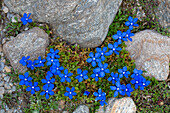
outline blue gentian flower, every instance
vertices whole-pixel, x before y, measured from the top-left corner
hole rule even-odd
[[[59,52],[58,48],[55,52],[51,47],[50,51],[51,52],[47,54],[47,57],[55,58],[57,58],[55,59],[60,58],[60,56],[56,54],[60,53]]]
[[[30,87],[27,87],[26,90],[27,91],[29,92],[30,90],[32,95],[33,93],[34,95],[35,91],[40,91],[40,88],[38,86],[38,82],[34,82],[34,86],[31,81],[29,84]]]
[[[130,15],[128,18],[129,21],[125,22],[125,25],[128,26],[129,26],[129,30],[132,30],[133,29],[133,25],[134,26],[138,27],[139,25],[138,24],[134,24],[137,22],[138,18],[134,18],[134,20]]]
[[[132,41],[132,38],[130,37],[134,36],[134,33],[130,33],[132,32],[128,29],[126,32],[125,40],[123,41],[128,41],[127,38],[131,41]]]
[[[70,88],[66,87],[66,91],[67,91],[69,92],[65,92],[64,96],[68,96],[71,100],[73,97],[74,96],[78,94],[75,92],[74,93],[75,87],[72,87],[71,91]]]
[[[108,105],[106,101],[105,102],[106,98],[107,97],[101,97],[101,101],[99,102],[101,106],[104,106],[104,104]]]
[[[90,76],[93,78],[95,78],[96,83],[99,79],[99,77],[103,78],[102,77],[99,73],[100,72],[96,72],[94,68],[93,70],[93,74]]]
[[[59,75],[61,72],[61,70],[64,70],[64,67],[61,66],[60,68],[60,64],[61,63],[57,62],[50,67],[51,72],[55,74],[55,75]]]
[[[19,84],[20,85],[24,85],[28,86],[29,85],[29,81],[33,80],[31,79],[33,78],[29,77],[29,73],[27,72],[26,71],[23,77],[23,75],[19,75],[19,77],[21,80]]]
[[[101,59],[99,59],[100,55],[100,53],[95,53],[95,57],[92,51],[91,53],[90,51],[89,56],[92,58],[89,58],[86,60],[89,64],[91,61],[92,66],[95,67],[96,66],[96,62],[101,62]]]
[[[99,53],[102,61],[106,60],[105,59],[105,55],[108,56],[110,55],[106,54],[105,54],[107,50],[107,47],[103,47],[103,50],[100,49],[102,48],[96,48],[97,53]]]
[[[119,31],[117,31],[117,34],[113,35],[112,38],[116,40],[118,39],[118,44],[121,44],[123,42],[120,40],[124,40],[125,42],[126,38],[123,38],[126,36],[126,32],[121,33],[123,32]]]
[[[144,87],[147,87],[150,83],[150,81],[145,81],[147,80],[143,77],[141,82],[139,83],[140,89],[140,90],[144,90]]]
[[[18,62],[20,63],[24,66],[28,65],[27,64],[27,62],[30,57],[30,56],[25,57],[24,55],[21,60]]]
[[[118,96],[118,93],[122,94],[120,95],[125,95],[125,92],[123,91],[125,88],[125,86],[120,84],[120,81],[117,81],[116,84],[116,86],[110,86],[111,91],[112,90],[116,90],[114,93],[114,97]]]
[[[127,72],[127,67],[125,66],[124,65],[123,69],[118,69],[118,71],[120,74],[119,73],[119,78],[122,78],[124,75],[127,79],[129,77],[127,76],[131,73],[128,71]]]
[[[82,82],[84,77],[85,80],[89,79],[88,78],[87,73],[89,72],[86,70],[85,69],[82,73],[82,70],[78,68],[77,71],[77,72],[79,75],[74,78],[78,79],[79,82]]]
[[[98,64],[99,67],[98,67],[93,70],[95,74],[96,73],[99,73],[100,77],[102,77],[102,79],[105,75],[105,73],[110,73],[110,71],[111,70],[107,69],[108,65],[107,63],[102,64],[100,61]]]
[[[62,74],[59,74],[59,77],[62,79],[59,81],[64,82],[65,82],[65,80],[70,83],[71,81],[71,79],[69,77],[73,75],[73,73],[68,73],[68,69],[65,69],[64,72],[64,74],[60,73]]]
[[[112,84],[115,84],[115,81],[120,81],[119,76],[118,78],[118,73],[115,73],[115,75],[112,71],[111,73],[111,77],[108,78],[108,81],[112,81]]]
[[[31,60],[26,61],[28,62],[27,66],[29,69],[30,67],[32,71],[35,67],[35,61],[32,62]]]
[[[54,94],[53,90],[52,92],[53,88],[50,84],[50,86],[47,84],[43,86],[43,90],[44,90],[46,91],[42,91],[40,94],[40,95],[44,95],[45,94],[46,99],[49,99],[49,95],[54,95]]]
[[[85,90],[84,95],[88,95],[87,96],[91,93],[87,91],[86,91]]]
[[[118,48],[118,43],[116,42],[113,44],[108,44],[108,48],[110,48],[110,50],[106,53],[110,55],[114,52],[118,55],[119,55],[119,52],[117,52],[122,50],[119,46]]]
[[[135,84],[135,89],[139,88],[137,87],[141,85],[143,78],[143,76],[139,75],[141,76],[139,76],[132,80],[131,81],[132,84]]]
[[[104,91],[103,93],[100,87],[98,90],[98,93],[96,92],[93,93],[94,97],[95,95],[96,97],[95,101],[102,100],[104,96],[105,98],[106,94]]]
[[[44,67],[44,63],[47,61],[45,59],[41,59],[41,55],[40,57],[39,55],[38,60],[35,60],[35,64],[38,64],[36,65],[34,66],[36,67]]]
[[[52,58],[49,56],[46,57],[47,61],[47,64],[45,65],[49,66],[53,64],[54,66],[58,61],[59,63],[59,60],[54,58]]]
[[[47,74],[46,79],[42,79],[41,82],[44,83],[49,84],[47,85],[52,85],[54,88],[54,84],[51,84],[55,82],[55,79],[53,78],[50,79],[50,75],[49,77]]]
[[[131,84],[127,84],[126,86],[125,93],[128,94],[126,95],[130,97],[132,91],[133,92],[134,91],[132,87],[131,89]]]
[[[31,14],[30,12],[27,18],[27,14],[25,12],[23,16],[20,20],[23,22],[23,25],[27,25],[25,24],[33,22],[32,21],[32,19],[29,19],[29,18]]]
[[[136,77],[141,76],[143,72],[142,70],[137,70],[136,67],[133,71],[133,75],[132,73],[131,77],[136,79]]]

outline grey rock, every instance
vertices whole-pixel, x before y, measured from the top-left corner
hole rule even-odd
[[[0,70],[1,72],[4,68],[4,63],[0,61]]]
[[[12,109],[10,109],[6,112],[9,113],[13,113],[15,111]]]
[[[12,88],[13,84],[12,81],[11,83],[10,81],[9,84]]]
[[[11,89],[10,84],[9,86],[9,82],[8,84],[6,81],[4,85],[6,89]]]
[[[4,93],[4,87],[0,87],[0,95],[3,95]]]
[[[4,13],[8,13],[8,9],[5,5],[3,8]]]
[[[5,76],[4,79],[6,82],[9,82],[10,78],[9,76]]]
[[[13,86],[12,89],[13,92],[17,91],[16,90],[16,86]]]
[[[5,111],[6,110],[2,109],[1,108],[0,113],[5,113]]]
[[[170,38],[166,37],[168,36],[163,36],[155,31],[151,30],[145,30],[137,33],[132,37],[133,41],[131,42],[125,42],[125,43],[127,46],[126,50],[128,50],[132,59],[135,60],[136,68],[138,69],[145,70],[148,72],[143,74],[146,76],[155,77],[158,81],[166,80],[169,74],[169,68],[170,50]]]
[[[115,16],[122,1],[123,0],[54,0],[42,1],[44,2],[37,0],[29,0],[29,2],[24,0],[12,1],[14,0],[4,0],[4,2],[10,10],[11,11],[22,15],[25,13],[32,13],[31,18],[36,21],[49,23],[53,28],[54,34],[58,35],[65,40],[73,44],[73,43],[77,43],[82,47],[96,47],[100,45],[104,40],[107,34],[109,27],[109,26],[112,22]]]
[[[4,81],[0,81],[0,87],[4,85]]]
[[[81,105],[77,108],[76,109],[73,113],[89,113],[89,109],[88,106],[84,105]]]
[[[38,56],[42,56],[44,59],[45,53],[46,46],[47,48],[49,44],[48,34],[47,34],[41,29],[37,27],[36,27],[26,31],[25,31],[19,34],[13,39],[10,41],[9,41],[4,45],[3,46],[3,50],[7,57],[10,61],[11,64],[15,71],[18,70],[19,73],[24,73],[27,69],[26,67],[21,65],[19,62],[23,56],[30,56],[30,60],[34,61],[33,60],[38,58]]]
[[[9,108],[6,104],[5,107],[6,111],[10,110],[9,109]]]
[[[169,6],[170,2],[169,0],[158,0],[158,8],[155,9],[156,16],[158,17],[158,21],[162,27],[166,28],[170,27],[170,4]],[[170,33],[170,28],[169,31]]]
[[[3,78],[7,76],[6,75],[5,73],[2,73],[2,76]]]

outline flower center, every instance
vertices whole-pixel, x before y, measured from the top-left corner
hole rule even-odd
[[[103,52],[100,54],[103,55]]]
[[[34,89],[34,86],[32,86],[32,89]]]
[[[57,70],[59,69],[57,68],[56,68]]]
[[[101,96],[100,94],[99,97]]]
[[[95,58],[92,59],[95,60]]]
[[[138,76],[138,74],[135,75]]]
[[[125,72],[122,73],[125,74]]]
[[[42,63],[42,61],[39,62]]]
[[[25,19],[28,20],[28,18]]]
[[[121,39],[121,37],[118,38]]]
[[[138,81],[135,82],[138,83]]]
[[[69,93],[72,94],[72,92]]]
[[[116,89],[119,90],[119,88]]]
[[[133,23],[130,24],[133,25]]]
[[[45,92],[48,93],[48,90]]]
[[[142,84],[145,85],[145,83]]]
[[[115,79],[114,76],[113,79]]]
[[[101,68],[102,71],[105,69]]]
[[[49,84],[50,82],[51,81],[46,82]]]
[[[68,75],[65,75],[65,79],[67,76]]]
[[[95,75],[98,76],[98,74]]]
[[[25,80],[26,81],[27,81],[26,77]]]
[[[53,62],[53,59],[50,61]]]
[[[113,48],[113,51],[115,51],[115,48]]]
[[[128,37],[128,34],[125,36]]]
[[[80,76],[82,77],[84,75],[81,74]]]
[[[125,90],[128,91],[128,89]]]

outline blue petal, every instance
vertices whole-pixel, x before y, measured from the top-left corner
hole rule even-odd
[[[134,18],[133,23],[136,23],[138,19],[139,18]]]
[[[101,88],[99,88],[98,91],[99,94],[103,93],[102,92]]]
[[[127,67],[125,65],[123,68],[123,71],[127,71]]]
[[[31,89],[31,87],[27,87],[26,90],[27,91],[29,92]]]
[[[93,95],[98,97],[98,93],[96,92],[94,92]]]
[[[81,74],[82,72],[82,70],[78,68],[77,71],[78,74]]]
[[[72,95],[75,96],[78,94],[76,92],[72,92]]]
[[[108,81],[112,81],[112,77],[110,77],[109,76]]]
[[[108,46],[108,48],[112,49],[113,47],[113,45],[109,43]]]
[[[34,82],[34,86],[37,86],[38,84],[38,82]]]
[[[65,77],[61,78],[60,82],[65,82],[65,78],[63,78]]]
[[[68,69],[65,69],[64,72],[66,74],[68,74]]]
[[[118,80],[116,83],[117,88],[118,87],[120,87],[120,82]]]
[[[100,68],[98,67],[92,70],[94,71],[92,72],[96,73],[100,72]]]
[[[101,52],[101,48],[98,48],[97,46],[96,51],[100,53]]]
[[[91,63],[94,68],[96,66],[96,62],[95,61],[91,61],[93,62]]]
[[[89,58],[86,60],[89,64],[92,60],[92,58]]]
[[[85,69],[83,72],[84,75],[88,73],[87,69],[86,71]]]
[[[133,22],[133,18],[130,16],[129,15],[128,20],[131,22]]]
[[[95,76],[95,74],[92,74],[91,77],[94,78]]]
[[[66,81],[70,83],[71,81],[71,79],[67,77],[66,80]]]
[[[45,95],[46,99],[49,99],[49,95],[47,94]]]
[[[44,95],[45,93],[45,91],[44,91],[40,93],[40,95]]]
[[[71,95],[69,95],[69,98],[72,99],[74,97]]]
[[[36,92],[37,91],[40,91],[40,88],[39,87],[35,87]]]
[[[35,94],[35,91],[33,90],[31,90],[31,94]]]
[[[54,92],[53,91],[49,91],[50,96],[51,95],[54,95]]]
[[[46,83],[48,82],[44,79],[42,79],[41,81],[42,83]]]
[[[104,72],[100,72],[100,76],[103,78],[105,75],[105,73]]]
[[[124,25],[129,26],[130,24],[130,22],[128,21],[124,23],[126,24]]]
[[[55,79],[53,78],[49,81],[52,83],[56,82],[55,81]]]
[[[68,96],[69,94],[70,93],[66,92],[65,91],[64,96]]]
[[[103,47],[103,50],[104,52],[107,51],[107,47]]]
[[[116,90],[116,86],[110,86],[111,91],[112,90]]]
[[[19,75],[20,80],[21,79],[22,79],[26,78],[22,75]]]
[[[19,84],[20,85],[24,85],[25,81],[24,83],[24,80],[21,80]]]
[[[131,93],[130,92],[126,92],[127,96],[129,96],[130,98]]]
[[[115,91],[114,93],[114,97],[118,96],[118,91]]]
[[[118,35],[116,34],[117,35],[113,35],[112,38],[116,40],[118,39]]]
[[[89,55],[90,57],[94,57],[94,56],[93,52],[90,52]]]
[[[32,21],[32,19],[28,19],[28,22],[31,23]]]
[[[95,77],[95,78],[96,83],[99,79],[98,77]]]
[[[70,88],[68,87],[66,87],[66,91],[70,92]]]

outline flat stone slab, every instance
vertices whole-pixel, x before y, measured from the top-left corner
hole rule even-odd
[[[45,57],[45,49],[48,47],[49,43],[48,34],[44,31],[41,29],[37,27],[35,27],[27,31],[23,32],[19,34],[14,38],[10,41],[6,42],[3,46],[3,50],[7,57],[10,61],[11,64],[15,71],[16,69],[20,72],[18,73],[24,73],[27,69],[27,67],[26,66],[22,66],[19,62],[23,56],[30,56],[30,58],[33,62],[34,59],[38,59],[38,55],[39,56]]]

